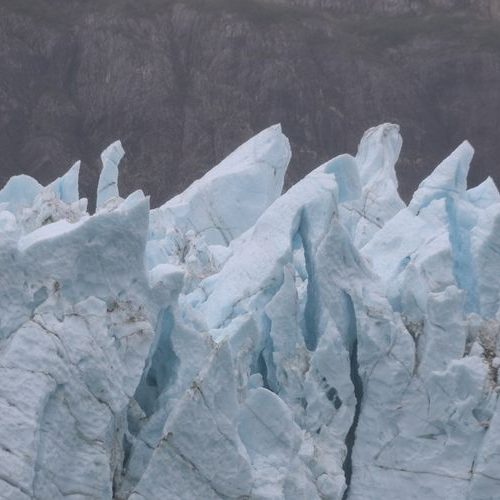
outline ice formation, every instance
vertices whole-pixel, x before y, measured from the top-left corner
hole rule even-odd
[[[365,132],[356,156],[341,155],[322,165],[282,195],[291,148],[278,125],[262,131],[181,194],[154,211],[140,190],[122,200],[118,191],[118,166],[124,151],[118,141],[103,152],[95,215],[87,213],[87,201],[78,197],[78,164],[45,188],[28,176],[13,177],[0,193],[0,499],[84,499],[151,500],[204,499],[494,500],[500,492],[500,410],[498,406],[500,355],[500,195],[491,178],[469,190],[465,181],[474,149],[464,142],[421,183],[408,206],[399,198],[394,167],[403,143],[397,125],[385,124]]]

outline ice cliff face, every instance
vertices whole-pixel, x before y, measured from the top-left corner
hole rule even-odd
[[[497,498],[500,485],[500,409],[497,410],[500,318],[500,194],[491,179],[468,191],[466,179],[473,149],[465,142],[423,181],[407,207],[399,197],[394,169],[402,144],[398,126],[388,124],[366,131],[356,156],[342,155],[326,163],[281,195],[291,148],[278,125],[261,132],[180,195],[153,211],[141,191],[121,200],[117,186],[122,147],[117,141],[103,153],[96,214],[90,215],[78,193],[78,164],[45,188],[28,176],[13,177],[0,193],[0,498],[5,499],[279,499],[398,500],[402,498],[484,500]]]

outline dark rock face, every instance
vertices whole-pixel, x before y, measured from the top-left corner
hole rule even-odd
[[[498,133],[500,110],[500,27],[494,19],[496,2],[378,0],[372,4],[378,15],[366,16],[368,1],[296,0],[294,6],[273,0],[145,0],[141,2],[129,0],[3,0],[0,6],[0,180],[3,184],[11,175],[24,172],[46,182],[65,171],[74,160],[82,159],[82,191],[91,197],[100,167],[99,152],[114,139],[121,138],[127,154],[122,167],[121,181],[123,193],[142,187],[157,205],[189,184],[250,136],[274,122],[281,122],[292,143],[294,156],[288,177],[291,183],[324,160],[340,152],[353,152],[364,129],[384,121],[400,123],[405,141],[399,167],[402,194],[407,195],[426,174],[465,138],[471,140],[477,151],[470,180],[475,183],[492,174],[500,182]],[[339,7],[348,4],[352,10]]]
[[[489,18],[497,18],[500,13],[500,0],[347,0],[292,0],[293,5],[307,6],[332,10],[336,13],[341,14],[382,14],[387,15],[420,14],[442,12],[442,13],[459,11],[476,17]],[[284,0],[265,0],[282,4],[289,3]]]

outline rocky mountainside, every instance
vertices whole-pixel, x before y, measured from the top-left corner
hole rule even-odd
[[[497,139],[500,117],[500,29],[496,20],[499,2],[455,0],[350,0],[297,0],[292,3],[276,0],[43,0],[1,0],[0,7],[0,180],[3,184],[13,174],[26,172],[45,182],[64,172],[73,161],[82,159],[82,192],[87,195],[94,192],[100,166],[99,154],[105,145],[120,137],[127,152],[122,169],[123,193],[142,186],[156,205],[187,186],[252,134],[279,121],[292,144],[293,158],[287,180],[289,185],[320,162],[341,151],[354,152],[363,129],[384,121],[400,123],[405,142],[397,169],[404,198],[439,161],[466,137],[478,148],[471,180],[472,185],[489,173],[499,180],[497,159],[500,155],[500,143]]]
[[[443,13],[460,11],[469,15],[490,19],[496,19],[500,14],[500,4],[499,0],[350,0],[346,1],[338,0],[292,0],[291,2],[287,0],[266,0],[266,1],[283,4],[283,5],[290,4],[331,10],[338,14],[381,14],[388,15],[417,14],[421,15],[440,11]]]

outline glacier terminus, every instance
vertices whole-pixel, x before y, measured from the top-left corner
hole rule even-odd
[[[399,196],[395,166],[403,144],[398,125],[384,123],[365,132],[355,156],[340,155],[320,166],[284,193],[284,179],[292,151],[279,125],[271,126],[248,141],[186,190],[156,209],[150,209],[149,199],[140,190],[123,199],[118,192],[119,166],[124,151],[119,140],[103,151],[95,214],[89,212],[78,191],[79,162],[46,187],[27,175],[12,177],[0,192],[0,499],[5,500],[209,500],[213,499],[290,500],[499,500],[500,488],[500,195],[492,179],[468,189],[467,176],[474,149],[465,141],[422,182],[407,205]]]

